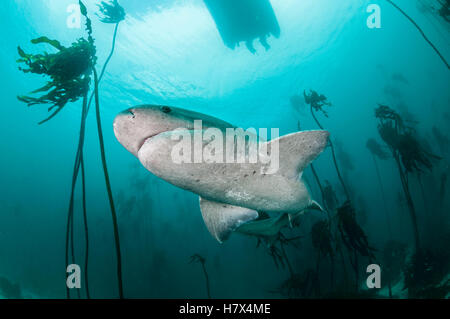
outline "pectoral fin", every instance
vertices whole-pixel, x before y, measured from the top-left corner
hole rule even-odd
[[[200,197],[200,208],[205,224],[211,235],[217,239],[221,243],[227,239],[233,231],[243,224],[258,218],[258,214],[257,211],[245,208],[207,200]]]

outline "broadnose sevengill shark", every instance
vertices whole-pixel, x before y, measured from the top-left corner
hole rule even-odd
[[[235,126],[215,117],[175,107],[152,105],[133,107],[121,113],[114,119],[114,130],[116,138],[127,150],[137,157],[145,168],[155,175],[178,187],[200,195],[200,207],[203,218],[209,231],[219,242],[223,242],[234,231],[250,235],[273,239],[283,227],[288,225],[308,208],[322,210],[319,204],[312,200],[308,190],[301,177],[304,169],[327,147],[329,135],[328,131],[306,131],[294,133],[266,142],[268,146],[276,140],[279,150],[279,168],[274,174],[264,174],[264,163],[213,163],[209,162],[193,163],[174,163],[171,151],[178,142],[173,136],[179,133],[180,129],[194,132],[194,121],[201,120],[203,129],[214,128],[224,131]],[[203,141],[203,147],[207,146],[207,142]]]

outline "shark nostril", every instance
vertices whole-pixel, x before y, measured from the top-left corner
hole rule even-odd
[[[130,109],[126,111],[128,114],[132,115],[133,118],[135,118],[135,115],[133,111],[131,110],[133,109]]]

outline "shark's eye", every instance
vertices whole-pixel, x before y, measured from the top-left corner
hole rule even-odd
[[[166,106],[162,106],[161,109],[164,113],[170,113],[172,110],[170,107]]]

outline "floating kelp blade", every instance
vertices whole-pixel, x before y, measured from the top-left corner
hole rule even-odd
[[[328,99],[324,94],[320,94],[313,90],[310,90],[310,94],[307,94],[305,90],[303,94],[306,104],[310,105],[310,111],[313,118],[316,123],[320,129],[324,129],[320,122],[318,120],[314,112],[314,111],[318,112],[322,112],[328,118],[328,113],[322,108],[325,106],[331,107],[332,103],[328,101]],[[347,187],[342,177],[337,161],[334,146],[331,140],[329,140],[329,145],[331,149],[333,161],[335,166],[338,177],[341,184],[346,195],[348,201],[350,201],[350,195]]]
[[[44,123],[56,116],[65,106],[68,102],[75,102],[82,98],[89,89],[89,85],[91,80],[90,74],[95,61],[95,57],[96,51],[94,46],[87,40],[80,38],[69,47],[62,46],[59,41],[50,39],[46,37],[40,37],[31,41],[34,45],[41,44],[48,44],[59,51],[56,53],[28,54],[22,48],[18,47],[18,53],[21,58],[16,61],[21,64],[25,64],[28,68],[18,68],[25,73],[31,73],[48,76],[50,79],[44,86],[31,92],[32,94],[45,93],[38,97],[24,96],[18,96],[19,101],[26,103],[29,106],[40,104],[50,104],[48,111],[56,110],[47,118],[38,124]]]
[[[113,0],[111,1],[103,1],[98,5],[100,12],[98,15],[101,21],[101,22],[106,23],[116,24],[124,20],[126,15],[125,11],[122,6],[120,6],[117,0]]]

